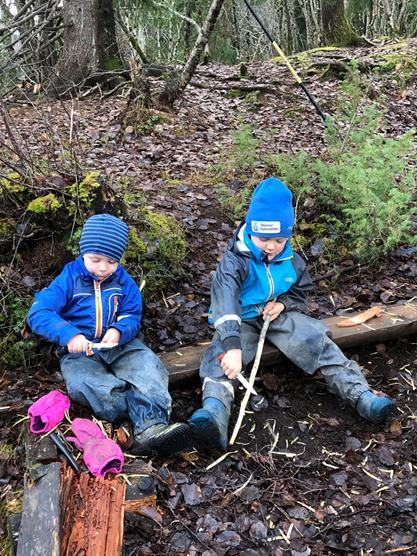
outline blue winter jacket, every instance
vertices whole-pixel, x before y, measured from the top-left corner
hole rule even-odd
[[[62,346],[66,345],[73,336],[81,333],[89,340],[99,341],[110,327],[115,328],[121,332],[120,345],[125,344],[135,337],[139,331],[142,312],[142,299],[140,291],[132,277],[119,265],[114,273],[105,279],[100,281],[86,269],[82,256],[66,265],[61,273],[52,281],[50,285],[37,293],[34,302],[30,308],[27,320],[32,331]]]
[[[279,301],[285,306],[285,311],[294,310],[301,310],[305,307],[306,299],[306,293],[312,289],[313,285],[304,261],[302,257],[292,251],[290,240],[287,241],[283,251],[270,262],[262,251],[252,242],[246,230],[246,224],[241,224],[230,242],[222,259],[218,265],[212,282],[211,293],[211,310],[210,320],[214,325],[223,343],[225,351],[235,348],[240,348],[240,333],[241,321],[258,317],[262,314],[265,304],[272,299]]]

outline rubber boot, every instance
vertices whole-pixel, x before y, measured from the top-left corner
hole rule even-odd
[[[203,407],[194,412],[189,421],[192,437],[197,448],[201,450],[209,449],[226,451],[228,444],[228,425],[230,416],[231,408],[226,406],[223,402],[216,398],[212,397],[208,397],[203,400]]]
[[[141,433],[134,435],[134,443],[130,450],[132,454],[139,455],[144,455],[148,454],[162,456],[168,456],[191,448],[192,442],[190,430],[188,425],[184,423],[174,423],[170,424],[159,424],[153,425]]]
[[[394,403],[392,399],[388,397],[378,395],[369,390],[364,392],[360,397],[356,405],[356,409],[361,416],[371,422],[377,424],[384,422],[387,418],[393,409]]]

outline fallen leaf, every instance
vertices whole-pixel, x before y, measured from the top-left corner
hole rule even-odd
[[[400,421],[398,420],[394,420],[391,424],[389,429],[392,435],[393,434],[395,436],[401,436],[402,432],[402,426]]]

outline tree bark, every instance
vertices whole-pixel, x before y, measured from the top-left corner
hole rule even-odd
[[[323,0],[322,5],[322,17],[324,40],[324,45],[339,46],[357,46],[363,43],[362,42],[361,38],[355,33],[346,16],[344,5],[344,0]]]
[[[224,2],[224,0],[213,0],[205,21],[195,43],[192,51],[180,74],[171,78],[162,92],[159,97],[160,102],[167,106],[172,106],[175,100],[179,98],[190,81],[195,71],[206,46],[207,46],[210,35],[214,27]]]
[[[62,9],[62,16],[65,27],[63,37],[64,43],[62,53],[53,71],[54,75],[48,88],[48,93],[61,93],[81,83],[98,71],[109,71],[122,68],[116,40],[113,0],[65,0]]]

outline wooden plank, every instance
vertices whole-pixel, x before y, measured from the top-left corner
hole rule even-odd
[[[336,323],[347,318],[345,316],[353,316],[359,313],[351,313],[347,315],[328,318],[322,320],[329,328],[335,342],[343,349],[382,341],[417,333],[417,303],[407,303],[403,305],[387,306],[383,308],[381,317],[372,319],[366,323],[351,328],[339,328]],[[174,384],[197,376],[201,360],[208,346],[208,342],[202,345],[179,348],[176,352],[163,353],[160,358],[170,371],[170,383]],[[275,348],[266,342],[261,362],[266,366],[275,364],[283,355]]]
[[[24,498],[21,524],[18,541],[17,556],[60,556],[60,505],[60,489],[61,463],[53,463],[38,467],[38,473],[39,477],[37,481],[33,481],[27,475],[25,482]]]

